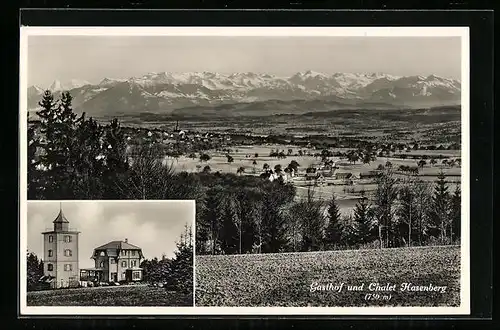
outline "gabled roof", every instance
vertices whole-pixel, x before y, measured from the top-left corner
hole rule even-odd
[[[141,248],[134,245],[127,243],[129,242],[117,241],[112,241],[108,243],[103,245],[96,248],[94,249],[97,250],[116,249],[125,250],[123,249],[132,250],[141,250]]]
[[[58,215],[54,221],[52,222],[55,223],[69,223],[69,222],[64,215],[62,211],[62,209],[61,209]]]

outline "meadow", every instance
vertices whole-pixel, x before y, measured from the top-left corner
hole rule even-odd
[[[355,307],[370,306],[460,306],[460,246],[435,246],[431,247],[336,251],[296,253],[196,256],[196,306],[286,306],[300,307],[315,306]],[[409,283],[413,286],[446,286],[445,292],[400,291],[402,283]],[[329,284],[336,285],[345,284],[342,291],[312,291],[311,286]],[[369,291],[369,283],[377,283],[381,286],[388,284],[395,285],[395,290],[388,292]],[[347,291],[347,285],[364,287],[361,291]],[[380,294],[378,299],[366,299],[366,293]]]
[[[321,152],[317,150],[304,148],[291,145],[256,145],[248,146],[244,145],[232,147],[232,152],[230,154],[234,160],[232,163],[228,163],[225,152],[210,150],[205,152],[212,158],[205,162],[201,162],[198,157],[193,159],[186,156],[181,156],[177,159],[165,157],[164,162],[173,165],[177,171],[182,171],[193,172],[200,171],[206,165],[210,166],[212,172],[219,171],[223,173],[236,173],[237,169],[241,167],[245,168],[245,174],[252,174],[255,169],[255,174],[260,174],[265,163],[269,165],[272,170],[278,164],[285,168],[293,159],[299,163],[299,172],[304,172],[307,167],[321,164],[321,158],[307,155]],[[390,160],[394,167],[401,165],[416,166],[418,161],[414,159],[403,159],[392,157],[379,157],[369,164],[363,164],[359,162],[353,164],[339,165],[339,172],[349,171],[357,175],[362,172],[376,169],[378,165],[383,164]],[[440,165],[427,165],[419,173],[426,176],[437,176],[441,168],[445,171],[447,175],[460,175],[460,167],[451,168]],[[429,151],[418,151],[409,152],[408,155],[414,154],[443,155],[449,157],[460,157],[460,150],[449,150],[441,152]],[[270,152],[277,149],[282,150],[287,153],[288,149],[292,149],[292,155],[288,155],[285,159],[279,159],[269,156]],[[340,151],[345,152],[349,150],[344,148],[330,148],[332,152]],[[347,163],[347,160],[340,160],[335,157],[329,157],[335,162]],[[306,155],[301,156],[297,155],[298,150],[302,150]],[[256,162],[255,166],[253,163],[254,159]],[[259,157],[254,157],[256,153]]]
[[[152,287],[145,285],[133,285],[129,286],[103,287],[48,290],[42,291],[27,292],[27,305],[30,306],[193,306],[193,298],[191,293],[188,294],[165,290],[164,288]]]

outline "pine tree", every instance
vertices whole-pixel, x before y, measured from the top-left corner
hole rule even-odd
[[[270,187],[270,188],[265,191],[261,205],[261,228],[262,246],[261,251],[265,253],[274,253],[281,252],[288,244],[289,238],[287,234],[286,222],[286,218],[281,211],[282,207],[293,200],[295,193],[294,186],[276,184],[273,182]]]
[[[37,149],[39,145],[39,139],[36,135],[35,128],[33,125],[28,127],[27,137],[28,145],[27,150],[28,154],[27,156],[28,162],[27,167],[28,183],[27,181],[28,189],[28,199],[38,199],[40,186],[39,180],[40,174],[37,168],[38,163],[39,164],[37,152]]]
[[[40,125],[43,136],[43,154],[40,159],[42,165],[47,169],[44,173],[44,196],[47,198],[70,198],[74,197],[72,184],[74,177],[74,165],[78,160],[74,158],[75,131],[78,120],[73,112],[71,104],[72,100],[71,96],[68,92],[62,93],[61,103],[54,102],[54,98],[50,91],[46,91],[42,99],[38,104],[43,108],[37,113],[41,120]]]
[[[333,249],[340,241],[341,236],[342,232],[341,217],[340,210],[337,203],[335,194],[333,194],[329,202],[327,207],[328,217],[328,223],[326,227],[325,236],[325,241],[328,249]]]
[[[353,219],[355,224],[355,232],[357,239],[357,244],[364,244],[369,243],[373,241],[372,233],[373,227],[373,223],[372,210],[367,198],[365,196],[363,191],[362,196],[357,202],[354,209],[354,215]]]
[[[222,224],[220,236],[221,241],[221,245],[222,251],[226,254],[234,254],[238,253],[239,249],[239,232],[238,228],[239,220],[237,209],[236,202],[232,196],[226,196],[226,200],[224,204],[223,212],[222,217]]]
[[[413,187],[407,184],[407,185],[401,188],[399,196],[400,204],[397,212],[398,212],[400,222],[404,231],[407,231],[405,236],[403,232],[402,238],[406,243],[407,247],[412,245],[412,237],[414,234],[412,230],[414,226],[416,215],[415,217],[416,210],[415,205],[415,198],[413,190]]]
[[[380,248],[394,246],[394,231],[395,227],[394,216],[395,211],[394,209],[394,205],[397,195],[396,181],[392,174],[392,169],[387,169],[385,173],[383,173],[377,177],[377,188],[375,192],[374,208],[375,220],[376,218],[379,233]]]
[[[427,241],[429,235],[428,231],[429,223],[429,208],[432,203],[432,187],[427,181],[415,180],[413,187],[413,191],[415,202],[415,207],[414,220],[412,221],[415,225],[415,231],[416,235],[415,239],[415,243],[418,242],[418,245],[421,246]]]
[[[460,185],[457,184],[454,193],[451,198],[451,225],[452,231],[451,235],[453,241],[459,240],[461,236],[461,190]]]
[[[241,253],[251,252],[253,244],[258,241],[258,233],[257,218],[259,217],[258,210],[258,206],[262,197],[260,191],[254,188],[250,188],[246,189],[238,189],[235,193],[237,197],[238,217],[241,225],[239,236],[241,248]]]
[[[38,283],[40,279],[44,274],[43,269],[43,264],[42,260],[39,260],[37,256],[33,253],[27,253],[27,290],[30,291],[35,290]]]
[[[298,206],[295,214],[300,217],[300,226],[302,230],[302,251],[315,251],[323,249],[324,242],[325,218],[322,211],[323,207],[323,201],[315,198],[314,193],[314,188],[309,187],[306,200],[298,203]]]
[[[74,186],[76,197],[84,199],[102,199],[104,195],[104,190],[102,178],[103,174],[105,161],[101,140],[103,133],[103,128],[92,118],[86,119],[83,115],[75,131],[75,142],[72,151],[72,157],[75,162],[71,165],[74,169],[74,179],[76,182]]]
[[[205,237],[209,244],[209,246],[206,252],[215,255],[220,245],[220,235],[222,208],[222,192],[220,187],[215,187],[207,191],[206,197],[203,200],[203,207],[200,211],[200,223],[197,223],[196,230],[202,234],[196,236],[197,240]],[[201,248],[202,244],[199,244],[200,253],[202,252]],[[198,244],[197,245],[198,250]]]
[[[432,207],[431,211],[432,227],[434,230],[435,236],[440,236],[441,243],[445,242],[450,219],[449,215],[450,205],[450,196],[448,190],[448,186],[446,181],[446,177],[442,171],[441,171],[436,182],[434,190],[434,194],[432,198]]]
[[[185,293],[193,293],[193,241],[192,228],[186,224],[184,232],[181,235],[180,239],[177,243],[177,251],[175,252],[175,256],[170,265],[170,271],[166,285],[167,290],[171,289]]]
[[[40,164],[45,168],[45,172],[43,176],[42,188],[44,197],[51,197],[57,188],[57,182],[55,176],[57,169],[57,163],[59,160],[57,147],[57,121],[59,113],[59,108],[57,105],[51,92],[47,90],[44,93],[39,105],[42,109],[36,113],[40,119],[40,131],[42,135],[41,144],[43,151],[40,157]]]
[[[339,241],[342,246],[349,248],[355,245],[357,242],[356,224],[353,219],[351,215],[346,215],[348,216],[344,216],[340,219],[340,223],[342,228]]]
[[[129,167],[126,151],[127,151],[127,145],[125,140],[125,136],[120,124],[117,119],[113,119],[110,124],[106,125],[103,130],[102,156],[104,161],[102,174],[104,187],[104,195],[107,198],[116,198],[120,195],[119,188],[117,184],[122,178]]]

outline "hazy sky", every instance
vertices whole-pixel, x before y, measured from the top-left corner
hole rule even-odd
[[[140,76],[149,72],[161,72],[216,71],[222,73],[245,72],[267,73],[288,76],[300,71],[311,70],[331,74],[338,72],[380,72],[398,75],[425,75],[433,74],[456,79],[460,79],[461,68],[460,37],[262,37],[170,36],[28,36],[28,84],[47,88],[56,78],[64,82],[71,79],[83,79],[95,84],[105,77],[114,78],[128,78],[134,76]]]
[[[62,206],[63,212],[68,220],[70,226],[80,231],[79,238],[79,253],[80,267],[94,267],[94,262],[90,259],[94,248],[112,241],[128,238],[128,242],[142,248],[145,257],[149,259],[156,257],[160,258],[163,253],[168,257],[172,257],[176,248],[176,243],[184,229],[185,224],[192,225],[194,221],[194,202],[188,201],[149,201],[103,202],[97,201],[81,202],[63,201]],[[43,258],[43,237],[42,233],[47,228],[53,228],[53,221],[59,213],[59,202],[45,201],[41,202],[28,202],[27,210],[28,250]]]

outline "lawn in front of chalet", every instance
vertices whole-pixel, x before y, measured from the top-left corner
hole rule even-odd
[[[30,306],[170,306],[174,307],[181,306],[193,306],[193,293],[181,293],[173,291],[168,291],[162,288],[145,285],[130,285],[128,286],[104,287],[93,287],[36,291],[27,293],[27,305]]]

